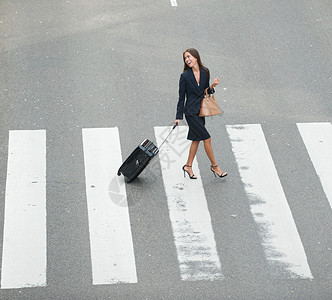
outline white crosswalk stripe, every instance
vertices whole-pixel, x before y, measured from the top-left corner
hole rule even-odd
[[[42,286],[46,286],[46,132],[43,130],[26,130],[24,131],[9,131],[9,144],[5,204],[4,229],[1,276],[1,289]]]
[[[19,130],[9,132],[8,158],[5,201],[1,278],[1,289],[47,286],[46,175],[46,130]],[[118,128],[82,128],[82,138],[87,204],[93,284],[138,283],[134,249],[135,241],[132,236],[124,177],[117,177],[117,171],[122,162],[120,138]],[[253,220],[257,225],[260,241],[271,276],[282,279],[287,278],[313,278],[302,243],[262,129],[259,124],[252,125],[226,125],[236,162],[248,201]],[[217,243],[212,226],[212,222],[197,160],[192,164],[199,179],[191,180],[180,175],[181,169],[186,160],[189,143],[185,138],[187,127],[178,127],[155,159],[160,162],[168,210],[172,230],[181,279],[185,281],[212,280],[222,280],[227,276],[223,275],[221,256],[217,249]],[[332,123],[297,123],[298,129],[329,202],[332,208],[332,192],[330,183],[332,179]],[[167,126],[155,126],[156,145],[160,145],[165,136],[171,128]]]
[[[98,128],[96,129],[83,129],[83,138],[85,169],[89,222],[90,241],[93,279],[93,284],[110,284],[123,282],[130,283],[136,283],[137,279],[133,246],[128,209],[127,205],[117,205],[119,200],[124,204],[127,202],[124,182],[122,177],[118,179],[117,170],[122,161],[118,128]]]
[[[306,255],[289,207],[269,150],[261,127],[258,123],[251,125],[239,125],[227,126],[227,130],[231,140],[233,150],[249,202],[252,215],[259,228],[266,257],[270,267],[272,275],[287,272],[289,277],[295,277],[312,278]]]
[[[332,143],[332,127],[331,123],[298,123],[297,125],[312,161],[313,164],[319,177],[326,195],[332,208]]]
[[[214,280],[223,278],[219,256],[216,249],[216,244],[211,223],[211,220],[196,158],[193,163],[193,168],[198,179],[194,180],[186,180],[182,177],[178,177],[179,171],[186,160],[185,154],[180,156],[170,148],[168,144],[164,144],[159,153],[164,183],[173,231],[175,245],[176,245],[182,280],[187,280],[191,281],[200,280]],[[155,135],[159,147],[163,140],[163,133],[172,129],[167,127],[155,127]],[[173,147],[179,149],[183,144],[179,145],[182,141],[178,139],[173,143]],[[188,145],[191,142],[187,141]]]

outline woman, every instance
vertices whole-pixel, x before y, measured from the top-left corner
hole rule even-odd
[[[179,98],[177,106],[176,120],[173,122],[179,125],[184,113],[189,129],[188,135],[187,139],[192,141],[187,162],[183,167],[184,174],[185,176],[186,171],[191,179],[197,179],[192,169],[192,164],[200,142],[203,140],[206,153],[211,162],[211,171],[220,177],[224,177],[228,174],[222,171],[215,160],[212,148],[210,135],[205,127],[205,117],[198,117],[205,89],[208,88],[208,93],[211,94],[215,92],[214,89],[220,82],[219,78],[215,78],[213,84],[209,87],[210,74],[208,69],[202,64],[199,53],[196,49],[190,48],[183,53],[184,66],[184,70],[180,77],[179,88]]]

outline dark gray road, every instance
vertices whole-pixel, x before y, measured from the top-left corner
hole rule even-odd
[[[297,129],[296,123],[332,122],[331,81],[331,46],[332,10],[330,1],[196,1],[178,0],[176,8],[167,0],[88,1],[84,0],[36,1],[0,0],[0,245],[2,249],[9,131],[44,129],[47,135],[47,286],[0,290],[0,299],[332,299],[332,209]],[[175,116],[179,77],[183,67],[182,52],[191,46],[199,49],[204,64],[209,67],[212,76],[219,76],[223,82],[216,91],[225,115],[206,121],[212,136],[217,159],[231,175],[221,183],[215,180],[208,168],[209,164],[202,147],[198,154],[198,160],[224,276],[222,281],[181,281],[180,274],[159,163],[153,164],[153,169],[127,188],[138,282],[107,285],[92,285],[92,279],[82,143],[82,128],[119,127],[122,153],[125,158],[139,142],[147,137],[154,137],[154,126],[170,126]],[[261,242],[249,206],[225,126],[234,124],[261,124],[306,254],[313,278],[281,278],[268,271]]]

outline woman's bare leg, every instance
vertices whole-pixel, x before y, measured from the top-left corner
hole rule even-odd
[[[209,159],[211,163],[212,167],[212,168],[218,175],[221,175],[222,173],[222,171],[215,160],[214,154],[213,151],[211,141],[211,137],[203,141],[204,143],[204,148]],[[214,167],[212,166],[216,166],[217,167]]]
[[[184,170],[188,172],[190,177],[191,176],[194,174],[192,168],[186,166],[192,166],[193,161],[198,149],[199,143],[201,141],[193,141],[190,147],[189,152],[188,158],[185,168],[184,166]]]

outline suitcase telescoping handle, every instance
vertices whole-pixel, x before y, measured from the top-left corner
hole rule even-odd
[[[165,139],[160,146],[159,149],[160,150],[163,145],[167,140],[170,135],[173,131],[177,125],[177,122],[173,127],[172,129]]]

